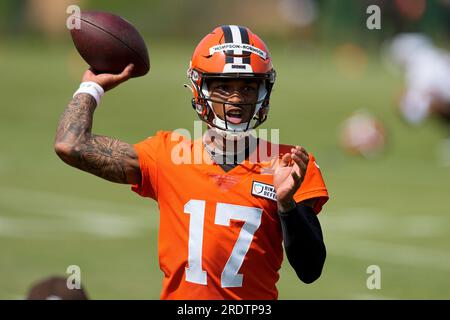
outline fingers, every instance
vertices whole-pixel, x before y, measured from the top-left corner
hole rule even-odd
[[[126,68],[123,70],[122,74],[127,76],[131,76],[131,73],[134,68],[134,64],[130,63],[131,64],[128,64]]]
[[[309,155],[307,151],[302,147],[300,146],[296,146],[296,147],[291,149],[291,152],[298,155],[298,156],[302,157],[303,160],[307,163],[309,160]]]
[[[131,77],[132,71],[134,67],[134,64],[129,64],[121,73],[115,76],[115,81],[120,82],[126,81],[127,80]]]
[[[280,162],[280,166],[284,167],[292,165],[291,160],[295,160],[293,161],[301,168],[302,168],[305,172],[309,162],[309,155],[306,150],[302,147],[300,146],[296,146],[296,147],[291,149],[291,153],[287,153],[283,155]]]
[[[291,154],[287,153],[283,155],[281,159],[280,164],[281,167],[285,167],[289,166],[291,158]]]
[[[296,147],[291,149],[292,154],[292,158],[299,168],[301,177],[304,177],[306,173],[307,168],[309,161],[309,156],[305,149],[303,147],[297,146]]]
[[[297,170],[292,170],[291,173],[291,175],[294,181],[295,186],[297,187],[301,184],[302,180],[301,176],[295,171]]]
[[[104,85],[107,87],[113,87],[129,79],[132,75],[132,71],[134,68],[134,64],[128,64],[120,74],[111,74],[105,73],[97,74],[95,70],[91,67],[83,73],[82,82],[86,81],[105,82]]]

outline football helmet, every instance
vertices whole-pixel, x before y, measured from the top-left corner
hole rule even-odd
[[[192,104],[200,119],[223,135],[237,136],[246,134],[260,125],[267,119],[271,91],[275,81],[276,75],[268,49],[261,39],[246,27],[233,25],[224,25],[216,28],[202,39],[194,51],[187,74],[192,86],[193,95]],[[235,103],[212,100],[208,88],[207,80],[224,79],[252,79],[259,82],[258,95],[257,99],[252,106],[252,115],[249,121],[237,124],[230,123],[226,118],[220,119],[215,113],[212,107],[212,103],[222,103],[225,110],[225,104],[237,106],[249,105],[249,103]]]

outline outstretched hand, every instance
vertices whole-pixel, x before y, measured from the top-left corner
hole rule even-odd
[[[292,208],[295,204],[293,197],[295,193],[300,187],[304,179],[309,161],[309,155],[303,147],[297,146],[291,149],[291,153],[286,153],[281,159],[279,165],[275,171],[273,183],[276,193],[278,206],[280,211],[287,211]]]
[[[133,69],[134,65],[130,64],[119,74],[110,74],[106,73],[96,74],[91,70],[93,69],[88,69],[84,74],[82,78],[82,82],[92,81],[98,84],[103,88],[105,92],[113,88],[126,81],[131,77],[131,73]]]

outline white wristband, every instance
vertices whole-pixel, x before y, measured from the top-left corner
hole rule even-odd
[[[104,89],[98,84],[95,82],[89,81],[87,82],[82,82],[80,85],[79,89],[74,93],[73,97],[80,93],[85,93],[89,94],[95,98],[98,107],[101,98],[104,94]]]

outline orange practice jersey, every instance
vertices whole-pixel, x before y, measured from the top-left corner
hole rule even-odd
[[[192,141],[170,132],[159,131],[156,135],[136,144],[135,148],[138,154],[142,177],[140,185],[132,185],[132,190],[145,197],[151,197],[157,201],[160,210],[159,247],[159,263],[164,275],[161,299],[277,299],[278,293],[275,285],[279,278],[278,272],[283,261],[282,232],[278,216],[274,190],[272,186],[274,157],[258,156],[258,160],[253,162],[249,159],[227,172],[208,158],[200,139]],[[314,210],[319,213],[323,205],[328,199],[328,194],[319,169],[311,153],[305,179],[294,197],[296,202],[316,198]],[[290,151],[291,146],[279,145],[279,157]],[[203,157],[198,157],[199,149]]]

